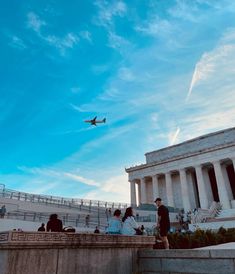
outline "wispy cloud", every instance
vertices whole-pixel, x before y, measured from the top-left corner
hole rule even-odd
[[[125,15],[127,11],[127,7],[125,3],[122,1],[107,1],[99,0],[95,2],[95,4],[98,8],[98,15],[95,19],[96,24],[101,25],[107,27],[113,24],[113,18],[116,16],[121,17]]]
[[[135,77],[133,73],[129,68],[123,67],[119,69],[118,75],[121,80],[126,81],[134,81],[135,79]]]
[[[128,40],[123,37],[116,34],[115,32],[109,31],[108,36],[108,46],[119,51],[121,53],[125,53],[128,49],[132,47],[132,45]]]
[[[94,42],[92,40],[92,36],[90,32],[88,31],[80,31],[79,33],[80,37],[90,42],[90,43]]]
[[[93,186],[98,186],[99,184],[91,179],[88,179],[80,175],[69,172],[58,170],[57,170],[50,168],[37,168],[39,167],[30,168],[23,166],[19,166],[18,169],[26,173],[31,174],[37,176],[39,176],[41,181],[44,177],[47,181],[49,177],[50,178],[56,179],[59,181],[66,181],[71,180],[80,183]]]
[[[79,38],[76,34],[72,33],[68,33],[62,38],[58,37],[54,35],[50,35],[42,38],[50,45],[55,47],[60,50],[61,55],[64,55],[67,49],[71,49],[76,45],[78,44],[80,39]]]
[[[15,35],[14,35],[10,37],[10,40],[9,45],[12,47],[16,48],[20,50],[23,50],[27,48],[26,44],[25,43],[22,39]]]
[[[27,26],[40,35],[41,33],[41,29],[42,27],[47,25],[45,21],[40,18],[39,17],[38,15],[33,12],[29,12],[27,15]]]
[[[97,187],[97,189],[87,193],[84,198],[89,199],[101,200],[106,201],[119,203],[120,202],[126,203],[124,202],[130,201],[130,193],[129,189],[130,187],[128,182],[128,178],[127,174],[123,174],[123,175],[114,176],[103,182],[102,183],[98,189]]]
[[[203,15],[197,6],[197,2],[188,2],[180,0],[177,0],[175,6],[169,9],[168,12],[172,17],[179,18],[179,19],[193,22],[197,22]]]
[[[46,33],[46,29],[42,30],[42,27],[46,27],[47,23],[43,20],[36,14],[33,12],[31,12],[27,14],[27,24],[28,28],[32,29],[42,41],[46,42],[49,45],[54,47],[58,49],[61,55],[64,56],[66,52],[66,50],[71,49],[72,49],[78,44],[80,40],[79,35],[76,34],[72,32],[69,32],[62,37],[57,36],[53,34],[50,34]],[[81,35],[86,39],[91,39],[89,35],[89,32],[81,32]]]
[[[139,25],[135,27],[136,31],[140,32],[147,35],[159,37],[164,36],[168,36],[172,33],[174,29],[173,26],[168,20],[159,18],[160,17],[156,16],[155,17],[149,20],[148,20],[141,25]]]
[[[193,74],[188,93],[186,98],[186,102],[188,101],[192,93],[193,88],[202,81],[207,79],[213,75],[217,71],[221,70],[226,80],[226,77],[225,71],[227,71],[230,75],[232,71],[233,73],[234,68],[228,64],[231,64],[231,59],[234,60],[235,58],[235,32],[234,30],[225,35],[222,39],[220,43],[215,49],[210,52],[204,53],[199,61],[196,65]],[[224,65],[226,64],[227,68]],[[223,67],[223,70],[220,69]]]

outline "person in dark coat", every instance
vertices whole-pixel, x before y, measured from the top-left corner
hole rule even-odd
[[[38,231],[44,231],[45,233],[45,224],[43,222],[40,227],[39,226]]]
[[[57,214],[51,214],[50,217],[49,221],[47,222],[46,231],[49,232],[62,232],[63,227],[62,222],[60,219],[59,220]]]
[[[167,236],[168,232],[170,229],[170,225],[169,212],[167,207],[162,204],[162,202],[161,198],[157,198],[155,201],[156,204],[158,208],[158,213],[157,211],[158,217],[157,227],[158,227],[160,231],[160,237],[164,245],[165,249],[169,249],[169,244]]]

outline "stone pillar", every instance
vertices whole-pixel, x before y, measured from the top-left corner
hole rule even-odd
[[[146,193],[146,189],[145,178],[141,178],[140,181],[141,196],[141,204],[145,204],[147,202],[146,199],[147,198]]]
[[[180,175],[181,191],[182,194],[183,206],[186,213],[188,211],[191,210],[190,200],[188,188],[188,183],[186,177],[186,173],[185,169],[180,169],[179,171]]]
[[[233,167],[235,172],[235,158],[231,158],[231,159],[233,163]]]
[[[156,198],[159,197],[159,192],[158,181],[158,177],[159,176],[156,175],[152,176],[152,180],[153,194],[153,200],[154,202]]]
[[[131,180],[133,181],[130,181],[130,185],[131,199],[131,206],[135,207],[137,206],[136,199],[136,185],[135,180]]]
[[[213,162],[213,163],[216,179],[218,191],[219,196],[221,205],[223,209],[227,209],[231,208],[228,192],[224,179],[221,166],[219,161],[218,161]]]
[[[202,170],[202,166],[200,165],[195,167],[196,173],[197,182],[199,195],[200,204],[201,208],[206,209],[210,208],[209,207],[208,199],[207,194],[207,192],[204,179],[203,176]]]
[[[172,182],[171,176],[170,172],[168,172],[165,174],[166,188],[166,193],[168,204],[168,206],[174,207],[175,206],[174,203],[173,193]]]

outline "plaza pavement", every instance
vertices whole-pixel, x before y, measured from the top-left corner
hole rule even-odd
[[[231,243],[226,243],[217,245],[209,246],[198,248],[195,249],[210,249],[208,250],[215,249],[235,249],[235,242],[229,242]]]

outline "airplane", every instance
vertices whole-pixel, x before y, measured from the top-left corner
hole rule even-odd
[[[90,125],[95,125],[95,127],[97,123],[105,123],[106,122],[106,118],[105,118],[102,120],[96,120],[97,116],[95,117],[91,120],[85,120],[84,122],[92,124]]]

